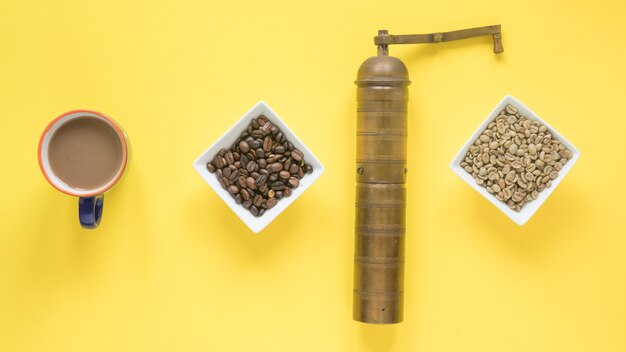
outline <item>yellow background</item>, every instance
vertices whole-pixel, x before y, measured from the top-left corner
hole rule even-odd
[[[1,1],[0,9],[0,351],[626,351],[626,273],[625,158],[626,6],[623,1],[220,1]],[[405,323],[393,326],[371,326],[351,321],[352,287],[355,127],[355,72],[362,61],[376,52],[371,39],[381,27],[395,34],[441,31],[502,23],[504,55],[495,56],[489,37],[429,46],[391,47],[391,53],[405,61],[411,75]],[[581,150],[581,159],[543,207],[524,227],[518,227],[450,171],[447,163],[504,94],[513,94],[543,117]],[[192,161],[252,105],[264,99],[310,147],[327,169],[310,189],[261,233],[254,236],[192,169]],[[59,114],[78,107],[101,111],[119,120],[131,138],[135,156],[126,179],[107,196],[102,226],[97,231],[84,231],[78,225],[75,199],[57,192],[43,178],[36,163],[36,142],[47,123]]]

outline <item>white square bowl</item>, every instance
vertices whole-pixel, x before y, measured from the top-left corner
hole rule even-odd
[[[324,167],[306,145],[299,139],[276,113],[265,103],[265,102],[260,101],[247,112],[215,142],[196,159],[193,165],[197,172],[242,221],[255,233],[259,232],[270,223],[320,177],[324,171]],[[306,174],[300,181],[300,185],[294,189],[291,196],[280,199],[274,207],[265,211],[261,217],[255,217],[241,205],[236,203],[227,191],[222,188],[216,176],[208,171],[207,165],[222,148],[226,149],[230,148],[240,135],[248,126],[253,119],[258,117],[264,115],[283,132],[284,137],[303,153],[305,161],[312,166],[313,170],[311,174]]]
[[[525,224],[535,213],[552,193],[571,169],[580,156],[579,150],[557,131],[535,113],[513,96],[507,95],[501,100],[472,135],[458,152],[450,164],[451,169],[463,180],[499,209],[513,221],[520,226]],[[520,114],[531,120],[538,121],[547,127],[553,138],[563,143],[565,147],[571,151],[574,156],[563,167],[559,172],[559,176],[552,182],[552,186],[541,191],[537,199],[524,204],[520,212],[517,212],[509,208],[505,203],[500,201],[487,191],[484,187],[477,185],[472,175],[466,172],[460,164],[464,159],[470,147],[473,143],[508,104],[515,106]]]

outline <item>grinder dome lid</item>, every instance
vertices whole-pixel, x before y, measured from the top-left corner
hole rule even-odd
[[[397,58],[390,56],[375,56],[369,58],[363,62],[358,71],[356,85],[365,84],[369,82],[380,82],[410,85],[410,82],[407,69],[403,62]]]

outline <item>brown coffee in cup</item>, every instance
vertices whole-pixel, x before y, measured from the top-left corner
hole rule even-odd
[[[124,158],[124,150],[120,138],[113,127],[104,120],[89,116],[82,116],[64,123],[51,137],[48,152],[48,160],[55,175],[69,186],[73,188],[86,190],[97,189],[103,186],[112,180],[121,169]]]

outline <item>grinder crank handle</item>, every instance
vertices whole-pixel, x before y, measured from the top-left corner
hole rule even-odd
[[[465,39],[469,38],[492,35],[494,42],[494,53],[498,54],[503,52],[503,48],[501,38],[501,25],[492,25],[490,26],[485,26],[446,32],[439,32],[427,34],[399,35],[388,35],[387,29],[379,31],[379,35],[374,37],[374,43],[379,46],[379,55],[386,55],[388,45],[393,44],[408,44],[437,43]]]

